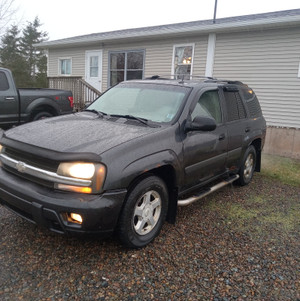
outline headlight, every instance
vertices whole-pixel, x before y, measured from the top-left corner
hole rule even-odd
[[[104,165],[99,163],[75,162],[65,162],[60,164],[57,170],[58,175],[74,179],[78,179],[78,185],[73,185],[61,184],[59,183],[55,184],[55,188],[62,190],[66,190],[75,192],[86,193],[99,193],[102,188],[106,173],[106,169]],[[83,181],[90,184],[82,184],[82,180],[88,180],[90,181]]]
[[[80,162],[76,163],[61,163],[59,166],[57,173],[60,175],[82,179],[90,179],[94,176],[95,172],[95,165],[92,163],[83,163]]]

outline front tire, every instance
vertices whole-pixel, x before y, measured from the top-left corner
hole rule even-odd
[[[121,241],[125,246],[133,248],[140,248],[145,246],[154,240],[157,235],[159,234],[166,217],[168,206],[168,191],[164,182],[159,178],[155,176],[151,176],[144,179],[135,186],[128,196],[119,221],[118,228],[118,234]]]
[[[238,183],[242,186],[249,184],[251,181],[252,180],[255,169],[256,163],[256,150],[254,146],[252,145],[250,146],[249,146],[244,155],[243,161],[239,173],[240,178],[238,179]]]

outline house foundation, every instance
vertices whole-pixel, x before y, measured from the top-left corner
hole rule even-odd
[[[264,153],[273,155],[277,155],[296,159],[300,159],[300,129],[292,128],[267,127],[267,131],[266,138],[264,149]]]

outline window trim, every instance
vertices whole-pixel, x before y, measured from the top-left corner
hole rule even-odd
[[[185,47],[192,46],[192,61],[190,65],[191,65],[190,79],[192,79],[193,71],[194,58],[195,48],[195,43],[187,43],[185,44],[174,44],[173,47],[172,65],[171,70],[171,78],[174,79],[175,77],[175,49],[178,47]]]
[[[59,58],[58,59],[58,71],[60,72],[58,72],[60,76],[64,76],[69,77],[67,76],[72,76],[72,57],[61,57]],[[61,65],[61,61],[63,61],[64,60],[70,60],[70,74],[62,74]]]
[[[124,77],[124,81],[128,80],[127,79],[127,70],[128,72],[127,65],[127,54],[133,52],[142,52],[143,54],[143,61],[142,78],[144,78],[145,72],[145,64],[146,50],[144,49],[132,49],[128,50],[128,49],[126,50],[114,50],[108,51],[108,87],[112,87],[111,82],[111,62],[110,58],[111,54],[124,53],[125,55]],[[134,69],[129,69],[130,72],[130,70],[132,71]],[[142,70],[140,69],[135,69],[138,70]]]

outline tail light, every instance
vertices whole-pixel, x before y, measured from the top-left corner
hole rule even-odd
[[[70,103],[71,108],[73,108],[74,104],[74,101],[73,96],[69,96],[68,99]]]

